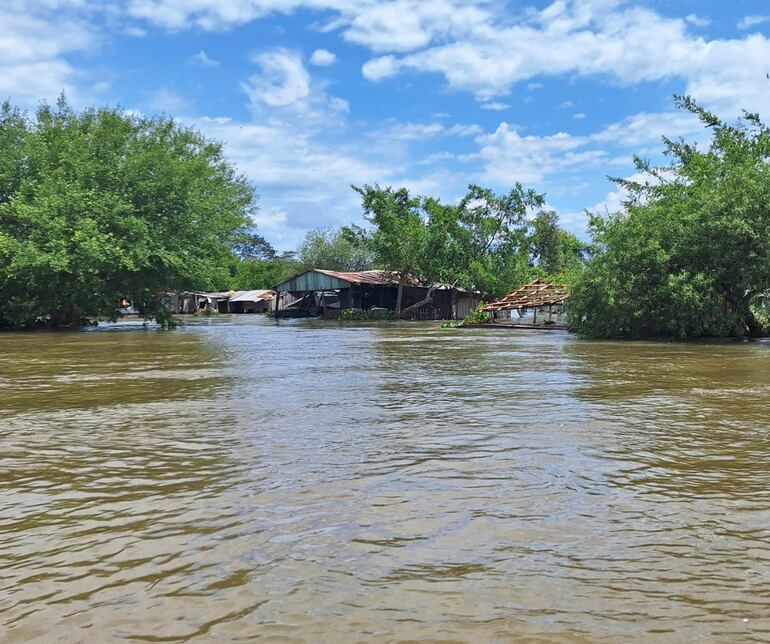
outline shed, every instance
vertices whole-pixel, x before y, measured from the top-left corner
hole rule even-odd
[[[272,301],[276,294],[274,290],[262,289],[261,290],[241,291],[236,291],[232,294],[227,303],[227,311],[233,313],[261,313],[270,309]]]
[[[327,317],[336,317],[342,309],[369,310],[375,308],[394,310],[397,296],[399,278],[397,273],[383,270],[351,271],[336,271],[314,268],[295,275],[274,287],[277,292],[290,294],[294,300],[290,305],[276,312],[280,315],[323,315]],[[414,319],[456,319],[464,316],[476,307],[481,300],[480,294],[467,292],[447,285],[437,287],[433,295],[433,302],[414,311]],[[424,300],[429,287],[411,279],[403,290],[402,309]]]

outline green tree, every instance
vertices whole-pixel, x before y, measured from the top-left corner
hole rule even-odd
[[[245,231],[238,237],[234,246],[234,251],[239,258],[246,260],[254,259],[267,260],[271,260],[277,257],[276,249],[262,236],[258,234],[255,230],[251,229]]]
[[[546,275],[563,277],[567,273],[579,272],[582,268],[589,249],[589,245],[580,240],[573,234],[560,227],[557,213],[553,211],[539,211],[531,221],[531,231],[529,239],[530,251],[530,263],[542,269]]]
[[[401,294],[405,283],[413,279],[427,285],[442,283],[450,284],[496,296],[523,282],[532,271],[528,265],[526,215],[529,209],[542,205],[544,197],[517,184],[509,193],[498,195],[490,190],[474,185],[469,186],[468,193],[457,205],[441,203],[437,198],[411,197],[407,190],[366,186],[357,190],[362,196],[366,217],[374,226],[372,245],[379,263],[399,277],[399,292],[395,313],[397,317],[432,301],[433,290],[429,289],[425,299],[401,312]]]
[[[250,258],[238,261],[235,267],[233,276],[229,283],[232,289],[237,290],[269,289],[301,270],[300,264],[294,259],[293,254],[279,256],[269,259]]]
[[[304,269],[316,268],[343,271],[354,271],[369,270],[373,268],[374,256],[369,235],[363,228],[353,225],[334,230],[330,227],[319,228],[308,232],[297,252],[300,263]]]
[[[458,228],[456,232],[458,253],[456,262],[459,269],[460,283],[467,288],[475,289],[494,297],[501,296],[528,279],[531,273],[528,263],[528,249],[527,244],[528,224],[526,218],[528,212],[543,205],[545,196],[516,183],[508,193],[498,195],[489,189],[470,184],[467,194],[458,204]]]
[[[394,314],[397,319],[401,316],[401,309],[404,285],[412,278],[420,278],[424,268],[428,243],[428,231],[422,211],[422,198],[412,197],[407,189],[364,185],[363,188],[353,187],[362,197],[362,204],[367,220],[375,227],[371,240],[371,247],[381,267],[392,272],[398,279],[397,299]]]
[[[56,326],[75,325],[98,316],[116,317],[118,297],[130,298],[148,317],[155,316],[163,323],[169,320],[158,295],[162,290],[213,288],[228,281],[233,246],[256,208],[253,187],[223,158],[221,146],[167,118],[142,118],[117,109],[99,108],[75,113],[62,97],[55,107],[41,106],[31,120],[6,103],[0,109],[0,319],[4,324],[20,327],[43,323]]]
[[[631,194],[623,212],[591,219],[596,254],[575,286],[570,303],[572,322],[582,334],[595,337],[681,337],[760,335],[763,331],[754,313],[758,296],[770,288],[770,131],[755,114],[747,114],[736,124],[727,124],[686,97],[676,97],[677,106],[695,114],[713,135],[707,150],[683,141],[664,140],[671,165],[657,169],[637,158],[637,168],[655,179],[644,184],[619,181]]]

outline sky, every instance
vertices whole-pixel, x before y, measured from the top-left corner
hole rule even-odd
[[[706,141],[703,129],[690,114],[675,110],[673,94],[688,94],[727,120],[739,117],[742,108],[770,118],[770,0],[107,0],[1,0],[0,5],[0,98],[31,110],[65,92],[73,106],[116,105],[149,115],[163,112],[225,144],[225,153],[253,183],[261,199],[255,225],[280,250],[294,249],[310,228],[363,222],[361,205],[350,184],[404,185],[415,193],[456,202],[472,182],[506,193],[517,181],[542,193],[567,229],[584,236],[587,210],[602,213],[618,209],[624,195],[608,177],[634,177],[633,155],[663,164],[661,136]]]

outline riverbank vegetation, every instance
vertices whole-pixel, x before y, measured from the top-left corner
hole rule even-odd
[[[362,202],[361,224],[311,230],[296,250],[280,253],[252,226],[258,203],[254,187],[223,157],[221,145],[164,117],[146,118],[113,108],[95,108],[76,113],[63,98],[54,106],[43,105],[31,117],[5,102],[0,109],[0,327],[75,326],[100,318],[116,319],[121,301],[130,300],[146,317],[171,322],[161,300],[164,290],[267,289],[300,271],[317,267],[341,271],[386,270],[400,283],[394,318],[398,319],[431,302],[434,289],[430,287],[424,300],[403,310],[401,294],[406,284],[450,285],[496,298],[539,276],[572,286],[569,324],[583,336],[599,338],[766,336],[770,325],[770,130],[754,113],[735,123],[726,123],[685,96],[676,105],[698,117],[711,136],[706,149],[684,141],[663,140],[669,162],[660,168],[636,158],[640,181],[616,180],[629,195],[620,212],[590,216],[590,243],[561,228],[557,214],[547,207],[544,194],[518,184],[503,194],[473,184],[459,201],[445,204],[436,197],[412,194],[405,188],[375,185],[353,186]]]
[[[221,146],[165,117],[145,118],[118,109],[98,108],[76,113],[62,97],[56,106],[42,105],[31,118],[6,102],[0,108],[0,326],[24,327],[46,325],[58,327],[80,325],[99,317],[116,318],[120,299],[130,300],[147,316],[166,322],[169,317],[158,296],[161,290],[215,288],[229,280],[233,248],[248,225],[255,206],[254,189],[223,156]]]
[[[637,158],[637,169],[650,179],[646,182],[617,181],[630,193],[623,211],[602,217],[592,215],[593,256],[574,285],[569,305],[572,325],[583,335],[600,338],[703,337],[753,336],[768,335],[768,299],[770,295],[770,131],[755,114],[746,113],[738,123],[728,124],[686,97],[678,97],[677,106],[695,114],[711,133],[711,142],[703,151],[691,142],[664,140],[670,164],[656,168]]]

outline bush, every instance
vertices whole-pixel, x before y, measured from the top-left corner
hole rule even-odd
[[[474,311],[470,312],[461,322],[458,326],[473,324],[484,324],[490,322],[491,318],[490,314],[481,310],[485,305],[484,303],[480,303]]]

